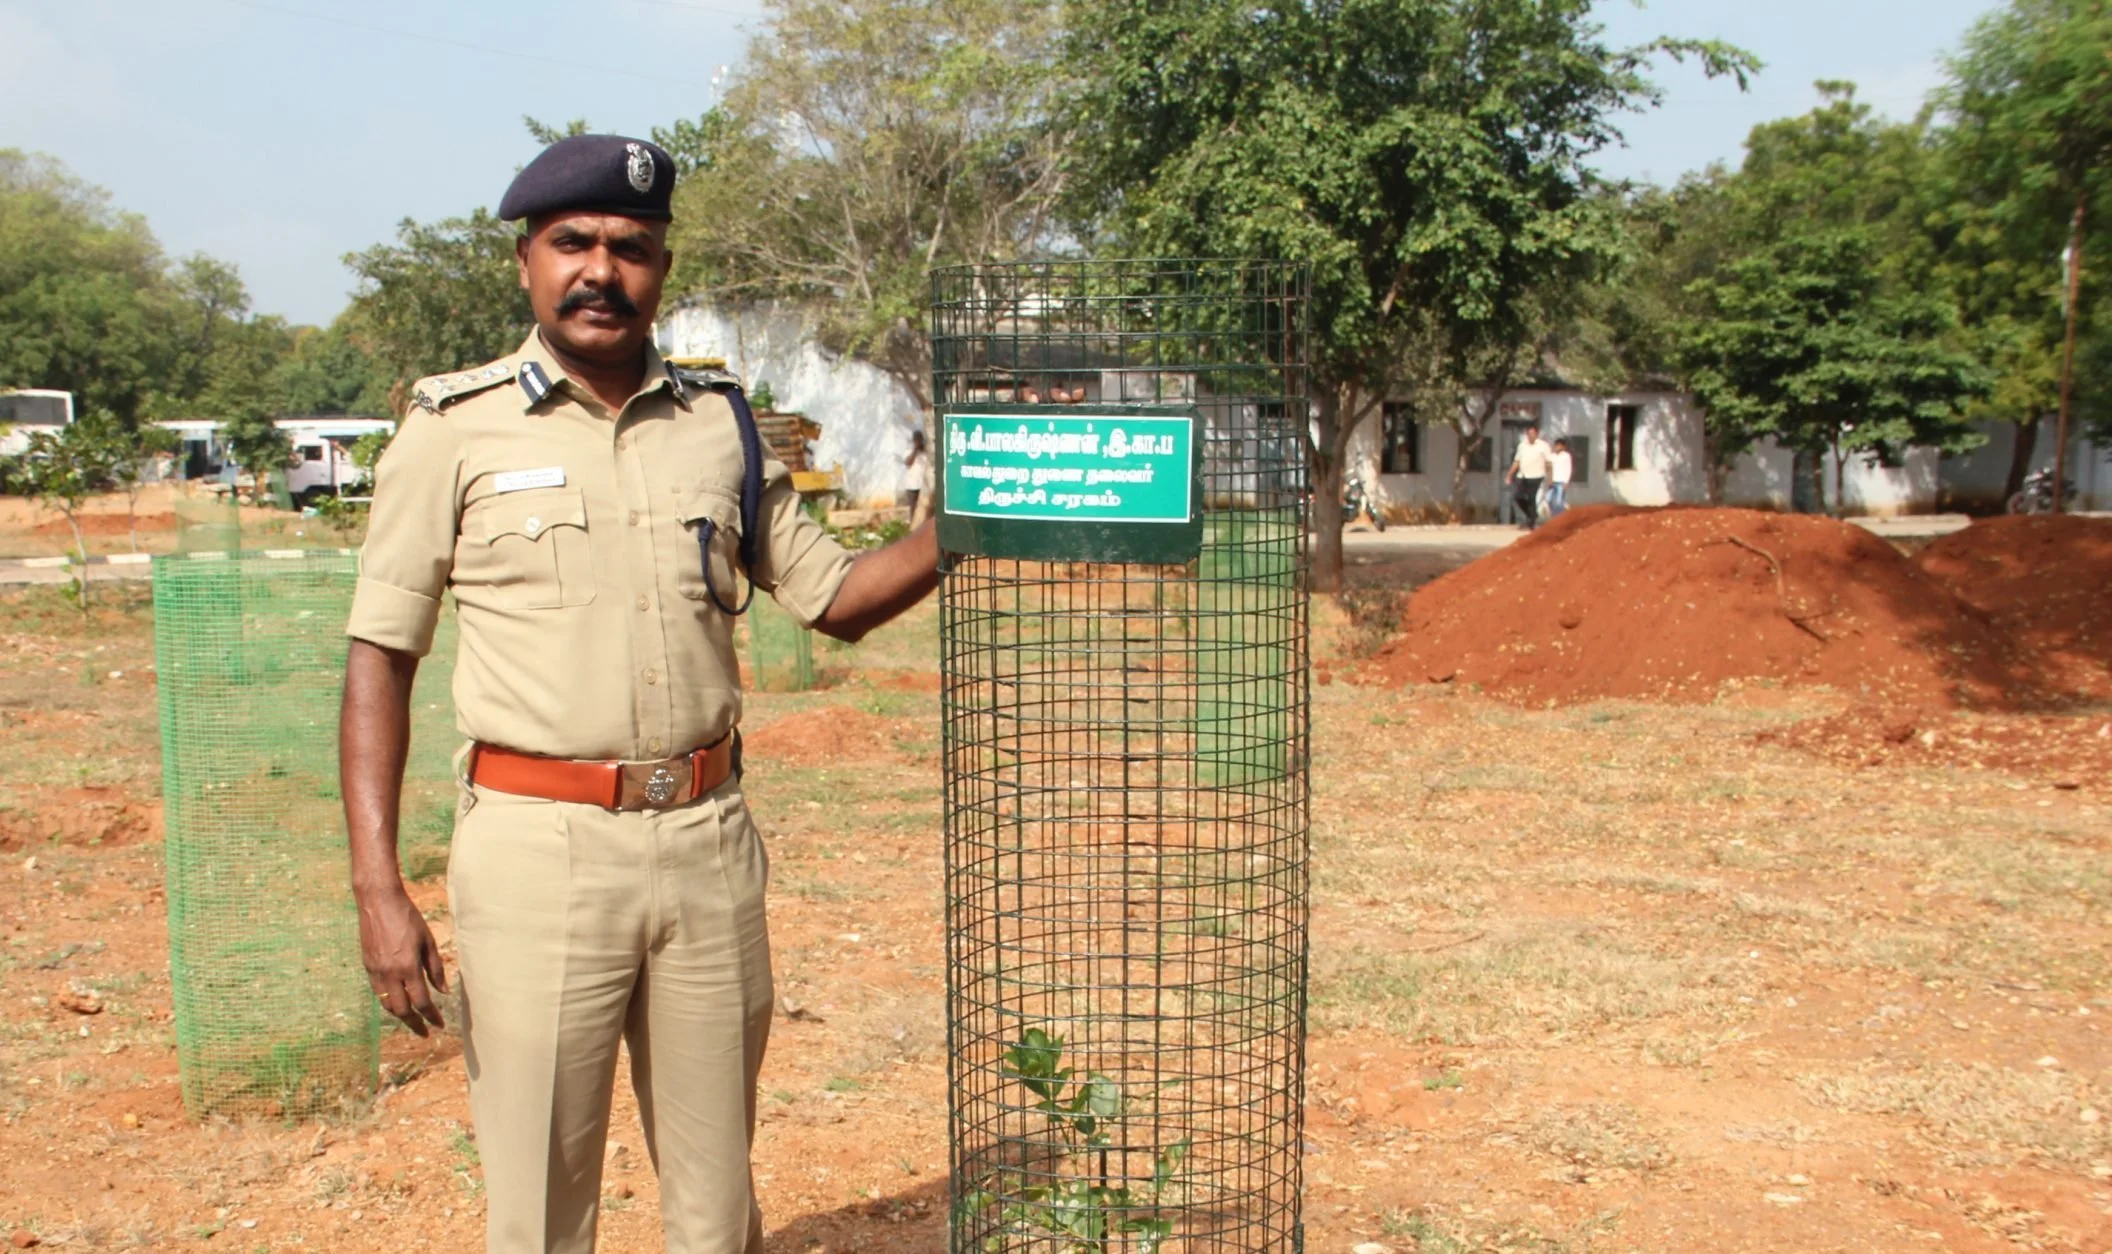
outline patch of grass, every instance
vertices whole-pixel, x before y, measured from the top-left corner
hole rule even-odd
[[[1711,1020],[1726,1017],[1743,978],[1731,964],[1697,956],[1665,957],[1635,949],[1590,927],[1540,921],[1519,921],[1502,932],[1447,949],[1417,953],[1369,949],[1339,954],[1323,950],[1316,956],[1313,1006],[1317,1024],[1328,1029],[1375,1027],[1413,1039],[1462,1044],[1585,1036],[1675,1015]]]
[[[2080,1169],[2112,1157],[2112,1127],[2102,1115],[2093,1122],[2083,1122],[2083,1110],[2112,1111],[2112,1092],[2086,1078],[2051,1068],[2026,1072],[1984,1065],[1937,1062],[1903,1070],[1874,1065],[1849,1073],[1799,1075],[1794,1082],[1817,1105],[1842,1112],[1900,1117],[1915,1121],[1919,1136],[1951,1163],[1963,1167],[2003,1166],[2031,1160]]]
[[[1620,1212],[1608,1211],[1591,1216],[1563,1235],[1548,1235],[1531,1223],[1509,1221],[1480,1212],[1471,1213],[1431,1203],[1413,1210],[1393,1209],[1381,1215],[1381,1234],[1390,1239],[1411,1241],[1414,1254],[1579,1254],[1595,1247],[1594,1237],[1614,1230]]]
[[[1662,1141],[1646,1128],[1634,1107],[1613,1103],[1544,1106],[1525,1118],[1501,1122],[1495,1139],[1514,1138],[1530,1149],[1558,1161],[1557,1177],[1571,1183],[1585,1183],[1610,1172],[1651,1173],[1669,1166],[1673,1157]]]

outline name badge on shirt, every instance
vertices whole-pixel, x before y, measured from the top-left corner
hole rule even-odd
[[[565,471],[561,466],[535,469],[503,472],[494,477],[495,491],[500,494],[530,489],[560,487],[565,485]]]

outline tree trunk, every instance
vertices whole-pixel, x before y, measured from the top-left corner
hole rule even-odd
[[[1722,506],[1729,470],[1729,459],[1723,456],[1720,443],[1704,425],[1703,449],[1706,502],[1713,507]],[[1613,438],[1613,433],[1609,430],[1608,439]]]
[[[2083,236],[2088,197],[2087,191],[2080,191],[2072,217],[2068,252],[2065,259],[2067,272],[2065,343],[2060,388],[2051,497],[2051,513],[2064,513],[2065,477],[2070,422],[2083,258]]]
[[[90,602],[88,582],[88,563],[83,532],[74,511],[69,509],[64,512],[75,541],[75,552],[77,564],[74,568],[79,607],[84,614],[87,610]]]
[[[1813,496],[1812,502],[1822,514],[1827,512],[1825,464],[1823,456],[1815,453],[1810,458],[1809,473]]]
[[[2035,414],[2028,419],[2016,424],[2010,461],[1998,505],[2003,506],[2022,490],[2029,470],[2042,420],[2039,415]]]
[[[1449,495],[1449,507],[1453,523],[1463,523],[1466,518],[1464,503],[1466,478],[1470,459],[1474,450],[1479,445],[1479,439],[1470,436],[1464,432],[1459,432]]]
[[[1313,538],[1311,575],[1313,592],[1331,595],[1341,592],[1344,560],[1341,498],[1346,447],[1350,433],[1344,429],[1345,389],[1321,387],[1312,398],[1315,442],[1312,448],[1312,490],[1309,522]]]
[[[1832,505],[1828,512],[1830,516],[1837,518],[1844,517],[1846,512],[1844,487],[1845,469],[1841,446],[1839,425],[1835,424],[1831,430],[1831,445],[1834,464],[1834,493]]]

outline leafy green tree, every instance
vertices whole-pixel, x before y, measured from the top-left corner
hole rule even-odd
[[[79,513],[87,498],[111,487],[116,466],[130,453],[129,437],[107,411],[89,410],[56,431],[34,431],[14,471],[23,490],[64,517],[74,538],[74,562],[72,568],[78,604],[85,610],[90,600],[85,543]]]
[[[2064,472],[2077,362],[2102,360],[2107,353],[2084,342],[2096,331],[2088,315],[2100,303],[2087,282],[2094,226],[2105,217],[2112,156],[2112,8],[2103,0],[2013,0],[1975,25],[1935,99],[1947,161],[1957,249],[1955,270],[1979,280],[1967,289],[1968,307],[1992,344],[2003,379],[1994,396],[2016,420],[2029,423],[2051,408],[2059,415],[2057,467]],[[2013,464],[2011,480],[2021,478],[2020,462]]]
[[[391,410],[400,414],[408,400],[408,385],[423,376],[465,369],[511,352],[533,324],[533,313],[518,280],[513,227],[480,208],[466,218],[453,218],[430,224],[402,221],[394,244],[379,244],[344,259],[359,279],[345,325],[348,335],[372,358],[386,385]]]
[[[553,126],[530,115],[523,115],[522,122],[531,137],[544,146],[553,144],[563,139],[589,133],[590,126],[585,118],[575,118],[560,126]]]
[[[128,541],[130,551],[138,553],[137,510],[139,495],[161,459],[172,457],[181,450],[181,442],[175,431],[149,424],[119,441],[110,470],[110,478],[114,486],[125,493],[127,501]]]
[[[1968,447],[1975,438],[1965,420],[1968,404],[1987,386],[1984,373],[1972,357],[1947,342],[1956,325],[1950,306],[1940,299],[1910,294],[1885,294],[1874,244],[1864,230],[1843,230],[1796,237],[1745,254],[1691,288],[1702,313],[1686,327],[1679,349],[1689,384],[1709,416],[1718,452],[1742,453],[1765,435],[1796,451],[1810,454],[1816,499],[1827,499],[1820,453],[1834,457],[1833,506],[1843,505],[1843,467],[1847,454],[1866,451],[1886,460],[1911,444],[1953,451]]]
[[[354,414],[376,415],[388,412],[388,377],[358,342],[345,319],[327,328],[304,327],[294,330],[290,351],[276,366],[270,381],[273,408],[282,416]]]
[[[930,267],[957,262],[1005,260],[1033,254],[1052,242],[1054,205],[1062,186],[1063,134],[1048,122],[1059,75],[1057,0],[771,0],[771,22],[722,104],[682,140],[699,171],[676,189],[677,290],[702,290],[726,300],[789,299],[808,311],[825,346],[877,365],[928,407],[931,353],[925,315]]]
[[[74,392],[82,411],[103,410],[127,427],[136,423],[149,394],[166,385],[176,347],[176,295],[168,281],[162,252],[142,217],[113,210],[106,192],[77,180],[53,159],[0,148],[0,386],[46,387]]]
[[[1597,194],[1588,158],[1619,139],[1618,116],[1655,105],[1660,93],[1646,72],[1655,56],[1697,57],[1707,72],[1745,79],[1757,62],[1721,42],[1659,40],[1633,49],[1608,46],[1586,0],[1343,0],[1255,4],[1224,0],[1077,0],[1068,59],[1092,70],[1078,82],[1070,116],[1077,138],[1075,201],[1082,216],[1135,252],[1222,257],[1280,257],[1309,263],[1313,272],[1314,486],[1320,502],[1336,499],[1349,437],[1406,376],[1448,380],[1465,395],[1486,358],[1530,338],[1536,307],[1605,274],[1624,249],[1617,203]],[[1330,591],[1340,585],[1340,514],[1324,506],[1316,511],[1315,586]]]

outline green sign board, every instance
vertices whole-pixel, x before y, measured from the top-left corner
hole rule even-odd
[[[1198,420],[1193,409],[1157,406],[985,405],[942,413],[940,433],[940,544],[951,551],[1013,558],[1171,563],[1194,559],[1200,548]]]

